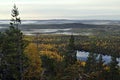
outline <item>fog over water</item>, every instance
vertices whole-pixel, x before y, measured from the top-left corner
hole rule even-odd
[[[25,35],[34,35],[35,33],[46,34],[59,34],[72,35],[70,34],[77,35],[92,35],[92,33],[88,32],[84,32],[84,31],[82,32],[78,30],[80,32],[72,32],[74,27],[75,27],[74,24],[72,28],[64,28],[66,27],[60,28],[56,26],[55,28],[51,28],[52,26],[45,28],[42,26],[40,25],[49,25],[47,26],[52,25],[54,25],[61,24],[62,27],[62,24],[66,24],[78,23],[82,25],[82,24],[85,25],[83,24],[98,25],[120,25],[120,21],[118,20],[74,20],[58,19],[54,19],[50,20],[22,20],[22,25],[21,23],[19,27]],[[10,20],[0,20],[0,31],[5,29],[9,27]],[[67,27],[69,27],[68,25]]]

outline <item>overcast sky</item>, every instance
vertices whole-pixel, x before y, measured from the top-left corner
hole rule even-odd
[[[89,19],[112,20],[120,20],[120,0],[0,0],[0,19],[10,19],[11,17],[11,10],[15,2],[18,8],[19,8],[20,16],[23,19],[80,19],[81,20],[85,19]]]

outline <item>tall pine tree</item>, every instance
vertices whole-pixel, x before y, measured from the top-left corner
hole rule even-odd
[[[68,43],[65,57],[66,62],[66,66],[69,65],[70,65],[74,64],[77,60],[75,48],[75,45],[74,40],[75,40],[73,35],[71,35],[69,41],[69,43]]]
[[[96,71],[96,64],[97,64],[96,60],[97,54],[91,53],[89,53],[85,66],[85,71],[86,73],[90,73]]]
[[[105,62],[102,57],[102,54],[99,54],[99,57],[97,63],[97,71],[103,71],[104,67],[104,62]]]
[[[23,53],[26,43],[25,45],[25,41],[23,39],[23,35],[21,31],[20,31],[18,27],[21,22],[20,18],[18,16],[19,14],[18,9],[15,4],[12,10],[12,17],[10,25],[10,28],[8,29],[3,33],[4,37],[3,37],[4,39],[2,44],[2,48],[1,53],[5,56],[2,59],[3,63],[2,61],[3,64],[1,65],[3,66],[2,69],[2,80],[22,80],[23,78],[23,68],[24,64],[22,63],[26,62],[25,59],[26,61],[25,54]]]
[[[110,64],[110,68],[109,75],[109,80],[119,80],[120,78],[120,72],[118,64],[118,61],[115,59],[118,59],[114,56],[112,56]]]

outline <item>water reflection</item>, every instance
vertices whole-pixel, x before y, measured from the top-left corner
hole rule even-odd
[[[89,54],[89,52],[81,51],[77,51],[77,59],[82,61],[86,61]],[[103,59],[105,62],[105,64],[108,64],[111,60],[111,56],[106,55],[102,55]],[[117,60],[119,63],[118,65],[120,66],[120,58],[117,58]],[[99,56],[99,55],[98,54],[98,56]]]

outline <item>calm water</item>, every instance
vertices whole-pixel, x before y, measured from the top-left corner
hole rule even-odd
[[[0,29],[3,29],[8,27],[1,27],[0,25]]]
[[[34,33],[49,34],[54,34],[58,33],[69,32],[67,31],[71,30],[71,28],[68,28],[64,29],[32,29],[28,31],[27,30],[22,32],[26,35],[34,35]]]
[[[77,51],[77,59],[82,61],[86,61],[89,54],[89,52],[81,51]],[[105,64],[108,64],[111,60],[111,56],[106,55],[102,55],[103,57],[104,62],[105,60]],[[119,63],[118,65],[120,66],[120,58],[117,58],[117,60]]]

